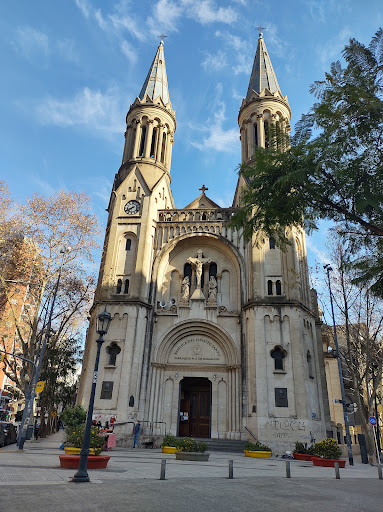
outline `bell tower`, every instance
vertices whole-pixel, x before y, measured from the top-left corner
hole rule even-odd
[[[243,100],[239,113],[238,121],[241,134],[241,145],[242,163],[246,163],[250,161],[255,152],[258,147],[269,148],[268,130],[270,126],[274,125],[276,129],[287,135],[290,133],[290,126],[291,112],[287,97],[282,95],[269,55],[267,51],[262,32],[260,32],[254,61],[252,71],[246,96]]]

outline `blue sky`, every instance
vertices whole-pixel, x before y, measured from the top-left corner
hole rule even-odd
[[[237,117],[242,98],[246,93],[258,36],[257,25],[265,26],[264,38],[283,94],[287,94],[293,115],[292,126],[314,101],[308,89],[313,80],[321,79],[332,61],[337,59],[351,36],[366,44],[383,22],[383,5],[381,0],[362,2],[355,0],[277,0],[273,2],[261,0],[161,0],[153,1],[65,0],[14,0],[0,3],[0,33],[2,78],[0,82],[1,122],[0,150],[1,160],[0,177],[8,182],[12,193],[20,198],[35,193],[49,193],[63,187],[87,192],[92,199],[95,212],[103,223],[114,176],[120,166],[124,141],[124,120],[130,104],[139,93],[159,42],[159,34],[166,33],[165,53],[170,95],[177,121],[172,161],[172,188],[177,207],[183,207],[196,197],[203,183],[209,188],[208,195],[222,206],[230,205],[236,185],[240,151]],[[308,240],[310,266],[325,258],[323,251],[324,229]]]

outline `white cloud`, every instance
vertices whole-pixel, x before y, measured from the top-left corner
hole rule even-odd
[[[160,0],[153,8],[153,14],[148,18],[147,22],[152,33],[157,34],[159,30],[172,31],[178,31],[177,24],[183,13],[183,6],[178,3],[174,2],[170,0]]]
[[[218,71],[224,68],[227,64],[226,56],[224,52],[220,50],[216,55],[215,55],[208,53],[207,54],[204,61],[201,64],[205,71]]]
[[[211,0],[181,0],[182,5],[185,7],[185,15],[193,19],[203,25],[216,22],[231,24],[237,21],[238,17],[238,12],[231,7],[217,7],[216,3]]]
[[[133,64],[137,61],[137,55],[131,44],[127,41],[123,40],[120,45],[122,53],[126,56],[129,61]]]
[[[54,54],[58,55],[63,59],[68,61],[77,63],[79,61],[74,42],[69,39],[57,40],[53,40],[46,34],[30,26],[25,26],[16,28],[13,44],[17,51],[23,55],[27,59],[32,61],[40,58],[48,59]]]
[[[76,48],[73,40],[68,39],[65,39],[57,42],[56,44],[58,51],[62,57],[63,58],[68,61],[71,62],[75,63],[79,63],[79,56],[76,50]]]
[[[120,133],[124,131],[123,119],[121,117],[121,111],[123,110],[121,98],[117,90],[110,90],[103,94],[99,91],[93,91],[86,87],[72,99],[61,100],[50,97],[36,107],[37,116],[42,124],[64,127],[81,126],[86,126],[92,131],[97,130],[107,134],[111,134]]]
[[[224,129],[223,124],[226,119],[225,115],[226,105],[221,99],[222,93],[222,85],[220,82],[216,87],[216,99],[212,106],[214,114],[212,119],[208,119],[203,128],[198,127],[194,127],[194,131],[198,131],[207,133],[207,136],[203,138],[202,142],[191,141],[191,145],[202,151],[211,150],[231,153],[238,151],[239,141],[237,128]]]
[[[91,13],[91,6],[87,0],[75,0],[75,2],[77,6],[81,11],[84,16],[84,17],[89,18],[89,17]]]
[[[344,47],[348,42],[349,38],[353,35],[351,30],[347,27],[345,27],[332,39],[328,40],[322,45],[317,45],[316,50],[323,68],[327,68],[329,63],[331,63],[335,59],[339,58]]]
[[[315,21],[325,22],[334,15],[334,13],[340,14],[345,11],[350,9],[350,0],[344,0],[340,2],[337,0],[305,0],[309,10],[312,17]]]
[[[253,58],[253,52],[254,50],[253,45],[237,36],[225,31],[223,32],[218,30],[214,33],[216,37],[222,38],[224,43],[227,48],[234,51],[230,57],[230,61],[232,64],[232,69],[235,75],[243,73],[250,75]]]
[[[46,56],[48,56],[50,52],[49,40],[46,34],[37,30],[32,27],[28,26],[24,26],[16,28],[16,37],[13,42],[14,45],[19,52],[25,57],[29,59],[38,54],[43,54]]]

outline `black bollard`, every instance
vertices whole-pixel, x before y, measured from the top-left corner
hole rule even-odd
[[[334,463],[335,473],[336,479],[340,479],[339,463],[337,462]]]
[[[233,479],[233,460],[229,460],[229,479]]]
[[[286,478],[291,478],[291,472],[290,461],[286,461]]]
[[[165,480],[166,466],[166,459],[162,459],[161,462],[161,467],[160,480]]]

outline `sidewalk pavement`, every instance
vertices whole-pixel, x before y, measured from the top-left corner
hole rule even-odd
[[[160,476],[161,460],[166,459],[166,479],[173,480],[196,478],[228,478],[228,461],[233,460],[234,478],[255,478],[286,477],[286,460],[280,458],[262,459],[248,458],[240,453],[211,452],[208,462],[198,462],[176,461],[174,455],[163,454],[160,449],[141,449],[115,448],[107,453],[111,458],[105,470],[88,470],[92,482],[105,482],[116,479],[117,474],[119,480],[157,480]],[[0,486],[18,485],[33,485],[60,484],[69,482],[76,470],[63,469],[59,467],[59,455],[65,453],[59,449],[65,434],[61,431],[46,438],[26,442],[23,450],[19,450],[15,444],[0,449]],[[300,478],[335,479],[334,468],[316,467],[310,462],[290,460],[291,478]],[[376,466],[362,464],[356,457],[354,467],[346,464],[346,468],[340,470],[341,479],[378,479],[378,471]]]
[[[334,468],[318,468],[309,463],[291,460],[291,479],[286,478],[285,461],[275,457],[268,460],[246,458],[240,453],[211,452],[209,462],[196,462],[176,461],[174,455],[162,454],[159,449],[133,449],[116,448],[109,452],[111,458],[105,470],[89,470],[90,483],[75,484],[70,481],[76,470],[60,469],[58,456],[64,452],[59,449],[63,436],[63,431],[44,439],[26,442],[22,452],[14,445],[0,449],[0,510],[16,512],[106,512],[121,512],[130,511],[151,512],[159,509],[163,512],[230,512],[250,509],[262,512],[295,512],[299,510],[348,512],[353,509],[362,512],[381,512],[383,481],[378,480],[377,468],[369,465],[363,465],[357,461],[355,466],[341,470],[341,480],[336,480]],[[234,480],[228,479],[228,460],[234,460]],[[166,459],[166,480],[159,480],[162,459]]]

